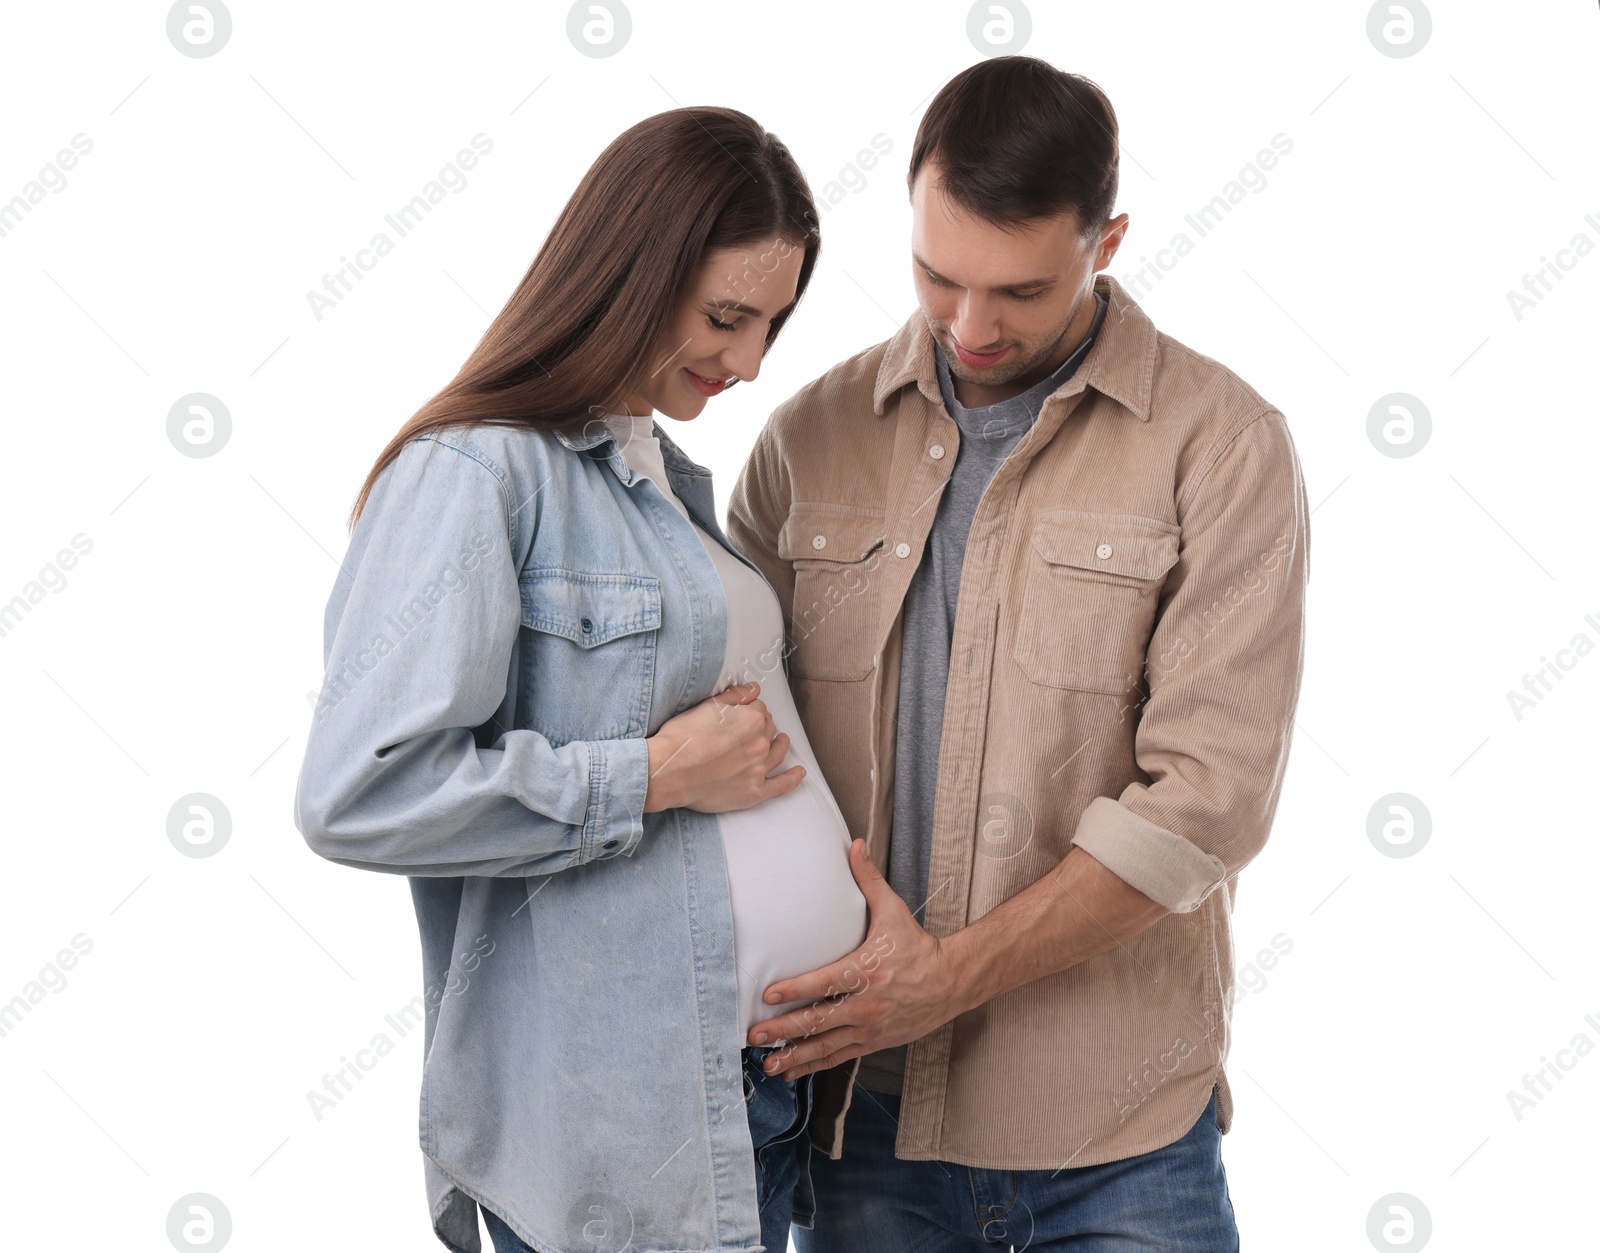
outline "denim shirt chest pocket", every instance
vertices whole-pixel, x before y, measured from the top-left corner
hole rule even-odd
[[[520,572],[521,628],[517,724],[537,731],[556,746],[578,739],[618,739],[642,736],[648,731],[663,605],[659,578],[622,571],[580,570],[555,566],[533,566]]]

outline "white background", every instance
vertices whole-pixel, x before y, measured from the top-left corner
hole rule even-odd
[[[607,59],[578,54],[561,4],[237,4],[227,46],[203,59],[178,54],[159,4],[9,5],[0,39],[0,202],[20,193],[80,133],[93,149],[0,240],[0,339],[5,415],[0,602],[20,593],[77,533],[93,547],[0,641],[8,804],[0,1004],[21,993],[78,933],[94,946],[0,1041],[7,1248],[168,1250],[167,1211],[187,1192],[211,1193],[232,1213],[231,1249],[431,1249],[416,1131],[422,1032],[408,1034],[337,1107],[315,1118],[306,1097],[420,991],[418,943],[405,879],[336,867],[311,855],[291,822],[291,797],[322,667],[321,623],[354,494],[380,446],[458,367],[518,281],[557,211],[603,144],[641,117],[682,103],[738,106],[788,142],[820,197],[880,132],[893,151],[823,216],[824,249],[812,288],[761,372],[673,436],[716,473],[720,504],[769,410],[832,363],[886,337],[912,310],[904,167],[926,98],[976,58],[964,5],[634,3],[629,44]],[[1272,840],[1241,877],[1235,929],[1242,965],[1280,933],[1291,948],[1234,1009],[1235,1124],[1222,1149],[1247,1249],[1365,1250],[1368,1211],[1393,1191],[1426,1205],[1437,1250],[1592,1247],[1600,1052],[1581,1057],[1534,1107],[1515,1116],[1506,1094],[1581,1033],[1600,1046],[1592,707],[1600,657],[1585,658],[1519,720],[1505,695],[1579,633],[1600,644],[1592,490],[1600,255],[1589,255],[1518,319],[1505,294],[1581,232],[1600,245],[1593,121],[1600,14],[1594,5],[1439,3],[1425,48],[1408,58],[1379,54],[1362,3],[1035,5],[1027,51],[1099,82],[1116,105],[1124,144],[1120,201],[1133,226],[1110,271],[1124,280],[1281,132],[1293,151],[1141,301],[1161,329],[1235,370],[1289,417],[1314,507],[1307,662],[1293,750]],[[494,146],[454,193],[320,321],[306,298],[480,131]],[[215,457],[181,456],[165,433],[168,408],[191,391],[215,394],[232,413],[232,437]],[[1393,391],[1417,396],[1432,414],[1432,437],[1416,456],[1383,456],[1367,438],[1368,409]],[[192,791],[224,802],[233,834],[215,857],[183,857],[167,837],[167,811]],[[1395,791],[1424,803],[1433,834],[1414,857],[1384,856],[1368,838],[1368,810]]]

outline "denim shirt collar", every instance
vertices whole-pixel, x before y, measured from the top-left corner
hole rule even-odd
[[[605,461],[625,485],[631,484],[634,476],[613,436],[612,431],[603,419],[595,418],[587,421],[577,435],[558,428],[553,431],[555,438],[567,448],[577,453],[589,455],[592,459]],[[609,450],[601,446],[610,444]]]
[[[692,459],[666,434],[660,422],[652,421],[652,434],[659,440],[663,465],[674,491],[694,521],[746,567],[760,572],[751,560],[732,546],[717,516],[710,470]],[[564,446],[580,455],[604,462],[625,486],[631,487],[639,477],[628,463],[610,428],[603,420],[594,419],[586,424],[577,436],[558,429],[553,433]]]
[[[603,459],[627,486],[636,477],[617,444],[610,428],[603,420],[595,419],[585,424],[581,432],[575,435],[559,429],[554,431],[555,437],[566,447],[574,452],[588,453],[598,460]],[[689,458],[665,433],[660,423],[652,421],[652,433],[660,441],[663,465],[673,479],[676,490],[680,476],[706,480],[711,478],[710,470]],[[609,449],[594,450],[608,443]]]

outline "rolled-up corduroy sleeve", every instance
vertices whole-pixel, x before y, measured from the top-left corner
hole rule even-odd
[[[1169,576],[1147,655],[1148,697],[1139,713],[1134,742],[1136,764],[1153,782],[1129,784],[1117,798],[1097,797],[1081,814],[1073,841],[1132,886],[1173,912],[1188,912],[1256,856],[1267,840],[1283,779],[1302,674],[1305,588],[1309,573],[1309,525],[1304,483],[1285,419],[1270,408],[1224,438],[1179,501],[1180,557]]]
[[[543,874],[634,851],[643,835],[643,809],[648,783],[648,745],[643,738],[569,742],[558,747],[532,729],[504,729],[490,722],[506,698],[512,652],[521,623],[521,600],[504,484],[494,470],[454,446],[423,438],[409,442],[380,478],[361,517],[328,610],[325,642],[326,676],[293,801],[295,822],[313,852],[342,865],[413,876],[519,876]]]

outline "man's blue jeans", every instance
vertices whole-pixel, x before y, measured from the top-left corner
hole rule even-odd
[[[760,1065],[774,1047],[749,1047],[742,1050],[745,1102],[754,1152],[762,1240],[769,1253],[787,1253],[791,1218],[809,1219],[810,1186],[802,1186],[800,1213],[796,1213],[795,1185],[803,1180],[810,1157],[810,1143],[803,1131],[810,1112],[811,1076],[791,1081],[765,1074]],[[537,1253],[485,1206],[482,1213],[496,1253]]]
[[[1056,1171],[983,1169],[936,1161],[902,1161],[893,1156],[900,1097],[856,1088],[846,1115],[842,1158],[835,1162],[819,1151],[810,1162],[816,1209],[814,1229],[794,1228],[796,1253],[993,1253],[1010,1248],[1045,1253],[1128,1253],[1155,1250],[1189,1253],[1237,1253],[1239,1241],[1219,1151],[1220,1134],[1215,1123],[1215,1091],[1193,1128],[1173,1144],[1129,1159]]]

